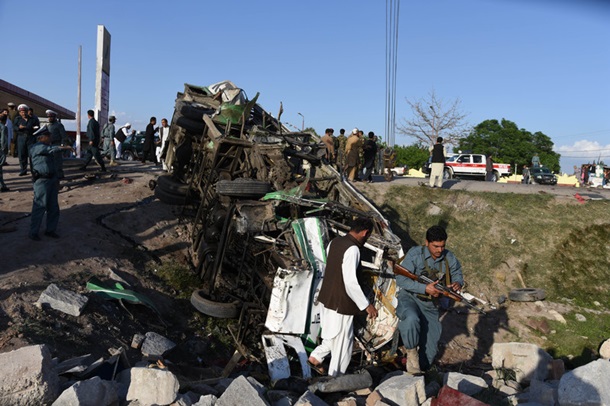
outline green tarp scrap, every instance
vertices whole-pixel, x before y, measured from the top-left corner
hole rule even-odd
[[[161,315],[152,301],[146,296],[140,293],[131,290],[125,289],[121,283],[114,281],[114,287],[109,283],[102,281],[96,277],[93,277],[88,280],[86,285],[87,289],[97,294],[106,299],[115,299],[120,301],[122,306],[123,305],[122,301],[124,300],[130,303],[137,304],[142,304],[147,306],[157,313],[160,319]]]

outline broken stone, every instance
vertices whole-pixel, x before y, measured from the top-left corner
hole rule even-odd
[[[554,359],[551,361],[549,373],[547,377],[548,379],[553,380],[560,380],[563,375],[564,375],[565,371],[565,365],[563,360],[561,359]]]
[[[215,405],[217,401],[217,397],[214,395],[211,394],[207,395],[201,396],[197,403],[195,403],[191,406],[215,406]]]
[[[54,284],[50,284],[41,294],[36,304],[42,306],[47,305],[54,309],[73,316],[80,316],[82,310],[88,301],[87,297],[71,291],[60,288]]]
[[[588,405],[610,405],[610,381],[607,376],[610,376],[610,361],[599,359],[568,372],[561,378],[558,390],[558,400],[560,405],[565,406]]]
[[[59,394],[59,379],[53,368],[51,355],[47,345],[35,345],[21,348],[17,350],[0,354],[0,403],[4,405],[34,405],[51,403]]]
[[[113,382],[103,380],[97,376],[87,380],[77,382],[62,392],[62,394],[53,402],[52,406],[113,406],[118,404],[118,397],[117,390]]]
[[[356,398],[352,396],[352,397],[345,398],[340,400],[337,403],[336,401],[336,406],[357,406],[358,404]]]
[[[122,371],[118,379],[129,387],[126,398],[128,401],[137,400],[142,404],[151,405],[168,405],[176,399],[179,387],[179,382],[175,375],[169,371],[152,368],[133,368]]]
[[[328,406],[328,404],[321,399],[312,392],[308,390],[300,397],[294,405],[295,406]]]
[[[58,364],[54,368],[58,375],[66,374],[71,373],[78,373],[86,370],[92,361],[92,354],[87,354],[82,356],[77,357],[66,360]]]
[[[131,347],[135,349],[139,349],[141,346],[145,338],[145,336],[137,333],[138,334],[134,334],[133,339],[132,337]]]
[[[558,395],[557,393],[559,382],[557,381],[545,382],[534,380],[531,383],[527,393],[528,401],[531,402],[536,402],[545,405],[552,405],[556,404],[557,399]]]
[[[365,370],[361,373],[344,375],[326,380],[317,382],[309,386],[309,390],[314,393],[318,391],[324,393],[343,392],[349,392],[370,387],[373,383],[372,378],[368,371]]]
[[[575,313],[575,317],[577,321],[581,322],[585,322],[587,320],[585,316],[581,314],[577,313],[576,315]]]
[[[599,352],[600,357],[604,359],[610,359],[610,339],[608,339],[604,341],[600,347]]]
[[[157,356],[161,357],[163,354],[176,346],[174,342],[159,334],[154,332],[147,332],[141,349],[142,354],[149,356]]]
[[[375,389],[380,395],[386,403],[402,405],[417,405],[423,403],[426,399],[424,377],[420,375],[416,377],[405,372],[401,375],[393,377],[384,381],[378,386]]]
[[[239,376],[233,380],[216,403],[216,406],[239,406],[247,404],[252,406],[261,405],[269,406],[269,404],[263,396],[265,388],[253,378],[248,379],[243,376]]]
[[[478,393],[483,390],[488,388],[488,386],[484,379],[479,377],[454,372],[450,372],[445,374],[443,378],[443,384],[459,391],[465,394],[469,395],[473,395]]]
[[[496,369],[509,369],[515,372],[517,382],[522,383],[529,383],[532,379],[545,380],[548,374],[548,368],[552,358],[549,354],[544,351],[534,344],[522,343],[516,343],[494,343],[492,346],[492,367]]]
[[[567,322],[563,316],[558,312],[555,310],[549,310],[548,313],[556,320],[562,323],[563,324],[567,324]]]
[[[533,329],[543,333],[544,334],[549,334],[550,330],[551,330],[549,325],[547,321],[544,319],[529,319],[525,322],[529,327]]]

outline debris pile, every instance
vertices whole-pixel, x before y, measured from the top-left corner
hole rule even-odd
[[[508,343],[493,347],[494,369],[479,377],[455,372],[435,375],[414,376],[402,371],[385,372],[379,368],[368,368],[356,374],[332,378],[319,378],[308,381],[295,379],[278,381],[271,387],[262,384],[252,376],[221,377],[186,382],[159,358],[156,363],[147,358],[130,368],[122,364],[120,352],[113,357],[116,361],[113,365],[109,360],[93,362],[86,356],[60,362],[52,358],[46,345],[29,346],[0,355],[0,404],[17,406],[37,404],[46,405],[173,405],[177,406],[232,405],[402,405],[406,406],[444,404],[461,405],[526,404],[555,405],[610,404],[610,389],[606,378],[610,372],[610,362],[606,359],[600,359],[565,373],[550,356],[534,345],[519,343]]]

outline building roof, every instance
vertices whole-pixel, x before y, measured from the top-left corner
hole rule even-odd
[[[9,107],[6,105],[10,102],[14,102],[16,106],[23,103],[34,109],[34,113],[40,117],[44,116],[47,109],[53,110],[57,112],[59,118],[69,120],[75,120],[76,114],[66,108],[61,106],[33,93],[0,79],[0,109]]]

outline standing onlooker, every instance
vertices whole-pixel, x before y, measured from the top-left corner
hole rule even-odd
[[[157,157],[158,161],[161,161],[163,166],[163,170],[168,171],[168,168],[165,162],[168,146],[169,148],[169,133],[170,129],[166,118],[162,118],[161,123],[161,127],[159,127],[159,132],[160,144],[157,150]]]
[[[150,121],[146,128],[144,139],[143,148],[143,155],[141,161],[143,163],[145,163],[147,159],[151,161],[156,165],[158,164],[155,152],[155,148],[156,144],[155,142],[154,135],[159,129],[154,127],[156,123],[156,117],[150,117]]]
[[[430,156],[432,157],[431,162],[431,169],[429,183],[430,187],[442,187],[445,162],[446,154],[446,150],[443,144],[443,137],[438,137],[435,144],[429,148]]]
[[[522,174],[522,183],[527,184],[531,183],[530,182],[530,171],[527,165],[523,165]]]
[[[340,135],[335,139],[335,143],[334,147],[336,156],[336,166],[338,171],[342,174],[344,174],[346,161],[345,156],[345,150],[347,139],[345,135],[345,129],[341,128],[340,131]]]
[[[50,146],[51,140],[50,134],[48,128],[42,130],[38,137],[38,142],[33,145],[30,151],[32,163],[32,173],[34,181],[33,187],[34,191],[29,238],[36,241],[41,240],[38,235],[41,223],[45,213],[47,214],[45,235],[52,238],[60,238],[56,233],[59,217],[59,206],[58,201],[59,183],[55,171],[55,164],[54,155],[57,150],[62,150],[66,149],[73,150],[71,146]]]
[[[426,233],[425,245],[412,247],[408,252],[401,265],[415,275],[427,274],[429,278],[435,281],[429,284],[421,283],[402,275],[396,275],[396,282],[400,289],[397,294],[397,301],[396,314],[399,319],[398,327],[404,345],[407,349],[407,373],[418,374],[430,367],[438,351],[438,342],[441,336],[442,328],[439,318],[438,298],[441,293],[435,286],[438,281],[455,291],[459,291],[464,284],[461,265],[453,253],[445,249],[447,234],[444,228],[437,225],[429,228]]]
[[[333,139],[332,134],[334,130],[330,128],[327,128],[324,135],[321,139],[325,146],[326,152],[325,156],[330,165],[335,159],[336,154],[335,153],[335,148]]]
[[[101,168],[101,172],[106,172],[105,164],[102,157],[100,153],[100,129],[99,124],[94,117],[94,110],[88,110],[87,113],[89,120],[87,126],[87,130],[86,134],[89,141],[89,146],[86,153],[87,155],[85,162],[80,168],[80,170],[86,170],[87,166],[91,161],[94,156],[96,161]]]
[[[8,120],[8,114],[0,114],[0,192],[5,192],[10,190],[6,185],[3,178],[3,167],[6,160],[7,155],[8,151],[8,128],[6,124]]]
[[[34,144],[34,139],[33,137],[35,120],[28,116],[29,107],[23,103],[18,106],[19,115],[14,118],[13,127],[16,131],[17,137],[17,145],[20,168],[19,176],[23,176],[27,175],[28,157],[28,150],[30,146]]]
[[[62,123],[57,118],[57,113],[52,110],[46,110],[46,114],[49,122],[47,128],[50,133],[51,146],[60,147],[67,139],[66,131]],[[60,149],[56,149],[54,153],[55,173],[58,179],[64,179],[63,164],[63,151]]]
[[[375,164],[375,160],[377,153],[377,144],[375,140],[375,135],[372,131],[368,133],[368,138],[365,142],[363,146],[363,161],[364,159],[363,168],[363,181],[373,182],[372,176],[373,170]]]
[[[491,182],[495,181],[494,180],[493,167],[494,160],[493,162],[493,155],[489,153],[486,157],[486,181]]]
[[[7,105],[8,107],[8,119],[6,122],[6,126],[8,127],[9,131],[8,135],[10,140],[9,143],[9,149],[10,147],[9,155],[16,159],[17,155],[17,137],[15,134],[15,126],[12,124],[19,113],[17,112],[17,108],[13,102],[9,102]]]
[[[326,356],[331,355],[328,376],[334,376],[343,375],[346,371],[352,356],[352,351],[354,338],[353,327],[353,317],[365,311],[372,319],[376,318],[378,313],[374,305],[369,302],[358,281],[358,275],[360,268],[360,250],[373,231],[374,224],[372,220],[367,218],[357,218],[352,224],[349,232],[344,236],[334,238],[327,247],[327,261],[321,288],[318,297],[319,302],[323,304],[321,315],[321,329],[322,343],[313,350],[308,361],[315,367],[320,365]]]
[[[114,124],[116,120],[115,116],[111,115],[108,119],[108,123],[105,124],[102,130],[101,136],[103,141],[103,149],[101,153],[102,157],[109,156],[110,162],[109,166],[114,166],[118,165],[115,161],[116,152],[115,147],[115,129]]]
[[[346,164],[345,173],[349,181],[353,181],[355,180],[359,162],[360,157],[359,152],[359,144],[360,140],[359,135],[359,130],[356,128],[354,128],[351,133],[346,142],[345,152],[346,156]]]
[[[533,167],[537,167],[541,166],[541,164],[539,156],[535,153],[532,158],[532,165]]]
[[[131,130],[131,124],[127,122],[124,126],[120,127],[118,131],[115,134],[116,155],[116,159],[122,159],[122,148],[123,144],[129,135],[135,133],[135,130]]]

